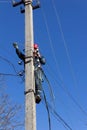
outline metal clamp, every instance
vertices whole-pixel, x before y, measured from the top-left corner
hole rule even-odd
[[[31,57],[32,58],[34,57],[32,56],[25,56],[25,59],[28,59],[29,57],[30,60],[26,61],[25,60],[25,64],[30,63],[31,62]]]
[[[32,1],[30,0],[26,1],[25,0],[24,4],[27,5],[31,4],[32,6]]]
[[[33,89],[29,89],[29,90],[24,92],[25,95],[32,92],[34,93],[34,90]]]

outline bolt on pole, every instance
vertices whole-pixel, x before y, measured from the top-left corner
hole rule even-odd
[[[36,108],[35,104],[34,89],[35,84],[34,81],[34,73],[33,58],[33,42],[34,44],[33,37],[33,17],[32,4],[32,0],[25,0],[25,53],[26,57],[30,57],[28,58],[26,58],[25,61],[25,93],[26,91],[25,98],[25,130],[36,130]]]

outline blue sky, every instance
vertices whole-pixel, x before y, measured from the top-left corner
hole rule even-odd
[[[39,44],[40,52],[45,56],[47,63],[43,68],[49,80],[53,90],[55,98],[55,108],[58,113],[70,127],[74,130],[87,130],[87,116],[82,110],[84,109],[85,112],[87,112],[87,100],[86,102],[87,96],[87,55],[87,1],[85,0],[47,0],[40,0],[41,4],[41,8],[33,11],[34,19],[34,42]],[[12,45],[13,41],[17,41],[21,50],[23,50],[25,41],[24,24],[24,14],[20,14],[20,7],[13,8],[11,4],[11,0],[0,0],[0,56],[10,61],[15,66],[17,73],[24,68],[18,65],[19,60],[15,53],[15,51]],[[22,79],[15,76],[9,76],[5,77],[6,82],[7,90],[13,102],[18,102],[16,103],[24,104],[24,83],[20,80]],[[37,110],[37,130],[48,130],[48,121],[47,112],[43,102],[36,106]],[[14,68],[5,61],[0,58],[0,73],[8,73],[15,74]],[[52,130],[66,130],[64,126],[59,122],[51,115]],[[43,85],[48,101],[51,102],[50,99],[48,86],[45,82]],[[72,99],[73,96],[74,102]]]

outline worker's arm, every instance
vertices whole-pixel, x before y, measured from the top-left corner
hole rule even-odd
[[[44,65],[46,64],[46,60],[44,56],[41,56],[40,58],[40,62],[43,66]]]
[[[25,59],[25,55],[19,50],[18,45],[17,43],[13,43],[13,45],[16,50],[16,52],[19,58],[24,61]]]

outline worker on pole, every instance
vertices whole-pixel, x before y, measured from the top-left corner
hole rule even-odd
[[[34,70],[35,84],[35,99],[36,103],[40,103],[41,99],[42,85],[43,80],[42,65],[44,65],[46,62],[45,58],[42,56],[41,55],[39,51],[39,48],[37,44],[34,44],[33,58]],[[24,55],[26,54],[24,54],[20,51],[17,43],[13,43],[13,45],[16,51],[16,53],[21,60],[23,61],[25,67],[25,58],[28,58]]]

